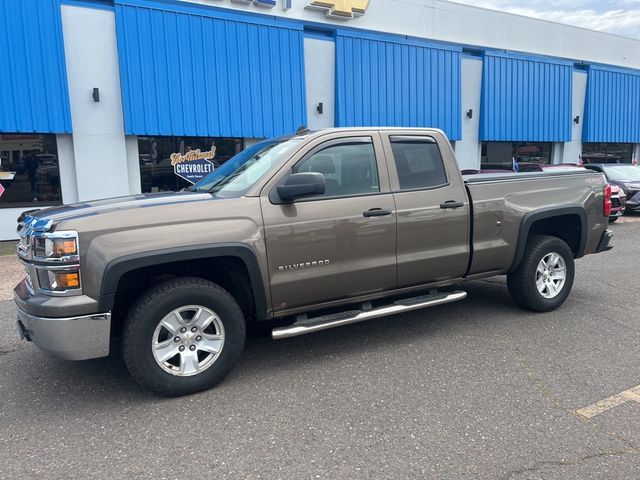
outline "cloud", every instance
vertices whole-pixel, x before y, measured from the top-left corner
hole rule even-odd
[[[453,0],[458,2],[531,17],[554,21],[566,24],[628,36],[640,39],[640,0],[610,0],[606,1],[586,0]]]

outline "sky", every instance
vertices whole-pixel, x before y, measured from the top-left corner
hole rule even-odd
[[[452,0],[459,3],[463,3],[554,21],[576,26],[618,34],[640,39],[640,0]]]

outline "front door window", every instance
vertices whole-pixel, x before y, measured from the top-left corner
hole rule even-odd
[[[342,144],[328,147],[314,154],[297,165],[295,169],[296,172],[316,172],[324,175],[326,186],[326,190],[322,197],[330,197],[367,194],[379,192],[380,188],[374,148],[372,143],[357,143],[353,144]]]

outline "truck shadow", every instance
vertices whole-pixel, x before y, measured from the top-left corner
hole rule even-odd
[[[423,344],[427,349],[429,340],[437,336],[454,338],[459,334],[469,335],[470,330],[481,330],[490,324],[494,328],[500,328],[500,324],[505,322],[512,323],[514,318],[520,315],[524,318],[530,316],[513,304],[508,294],[505,281],[500,279],[474,281],[462,287],[469,295],[464,301],[381,318],[298,337],[274,341],[270,337],[249,339],[244,357],[235,370],[238,376],[247,377],[271,373],[287,375],[290,371],[308,367],[331,358],[373,356],[385,351],[391,346],[400,347],[411,344]]]
[[[510,325],[529,322],[531,314],[518,309],[509,298],[503,278],[471,282],[463,287],[468,293],[468,298],[460,302],[378,319],[304,336],[274,342],[268,337],[248,339],[244,355],[234,370],[218,387],[198,395],[212,400],[218,395],[234,395],[249,383],[255,386],[271,379],[275,382],[284,383],[287,377],[308,369],[332,369],[344,359],[389,355],[389,349],[400,349],[413,344],[425,349],[435,337],[455,340],[457,336],[475,335],[475,330],[502,329]],[[8,377],[4,383],[24,388],[24,392],[15,392],[27,405],[35,400],[74,409],[84,410],[88,415],[95,403],[128,406],[140,403],[171,401],[142,390],[129,375],[117,346],[109,357],[85,362],[71,362],[59,360],[37,351],[34,346],[27,346],[15,352],[16,366],[7,373]]]

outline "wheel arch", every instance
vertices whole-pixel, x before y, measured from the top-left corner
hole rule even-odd
[[[136,272],[152,272],[156,274],[162,272],[163,267],[169,267],[172,272],[178,271],[176,266],[198,265],[204,269],[209,263],[221,268],[221,272],[210,272],[212,278],[217,274],[233,272],[234,266],[242,266],[248,281],[248,293],[253,303],[253,308],[256,321],[268,320],[270,311],[267,296],[256,253],[247,245],[239,243],[234,244],[202,245],[171,248],[138,253],[124,256],[111,261],[105,266],[100,294],[101,308],[105,310],[112,310],[116,304],[116,300],[123,278]],[[188,269],[185,274],[189,274]]]
[[[588,231],[588,223],[586,210],[580,205],[566,207],[535,210],[524,215],[519,226],[515,257],[508,273],[515,271],[522,260],[528,240],[531,235],[542,234],[558,237],[567,243],[571,249],[576,259],[583,256],[586,248]]]

